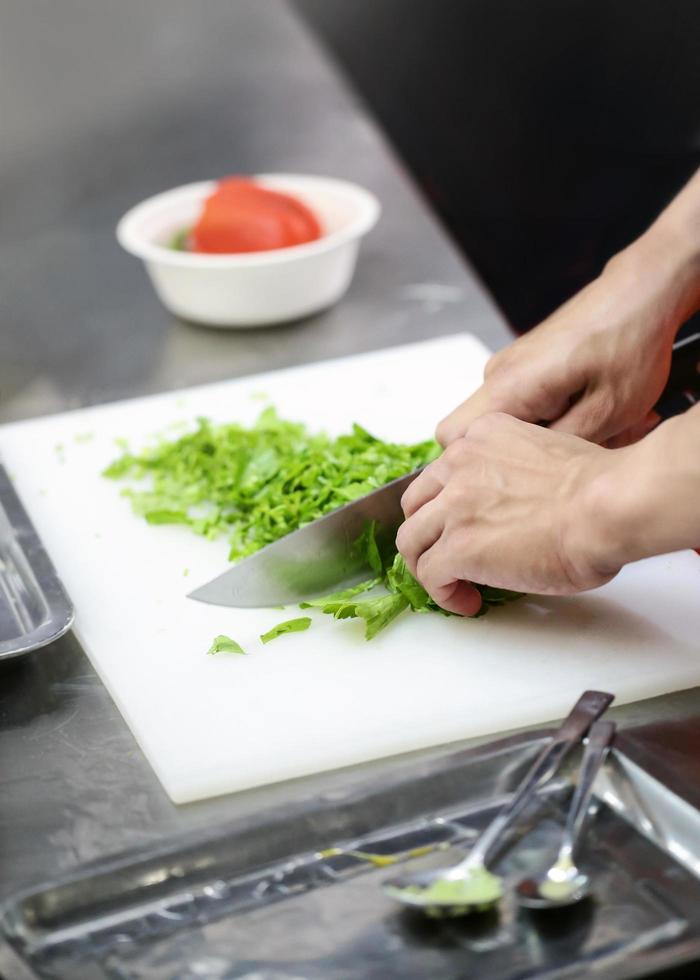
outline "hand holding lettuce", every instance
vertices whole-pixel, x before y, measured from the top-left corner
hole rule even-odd
[[[358,543],[375,577],[353,588],[301,604],[303,608],[318,608],[337,619],[362,618],[365,622],[365,638],[370,640],[402,613],[407,610],[418,613],[440,613],[448,616],[453,614],[438,606],[425,590],[410,573],[402,556],[393,548],[381,548],[378,542],[378,530],[376,522],[371,522]],[[492,606],[499,606],[521,597],[521,593],[478,585],[474,587],[481,595],[481,604],[475,616],[485,615]],[[382,585],[385,593],[377,595],[366,595]]]

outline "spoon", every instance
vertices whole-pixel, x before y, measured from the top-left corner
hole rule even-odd
[[[595,779],[608,754],[615,732],[614,722],[599,721],[591,727],[581,766],[580,775],[570,807],[558,854],[553,864],[537,876],[523,879],[516,888],[516,896],[520,905],[532,909],[554,909],[572,905],[586,898],[591,892],[590,878],[577,867],[574,860],[575,850],[584,826]]]
[[[615,697],[604,692],[586,691],[579,699],[567,718],[543,748],[512,796],[478,838],[466,858],[451,868],[431,870],[395,877],[384,883],[384,889],[389,896],[406,906],[421,909],[431,916],[457,916],[473,911],[483,911],[497,904],[503,893],[503,879],[487,870],[488,856],[505,831],[515,819],[540,786],[553,776],[566,754],[579,743],[595,720],[600,717]]]

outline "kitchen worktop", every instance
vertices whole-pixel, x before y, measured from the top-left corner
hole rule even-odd
[[[0,166],[5,211],[0,246],[0,422],[468,330],[494,349],[508,343],[510,331],[468,264],[460,257],[374,124],[292,9],[280,2],[206,0],[202,7],[179,6],[173,22],[171,0],[95,5],[88,0],[69,0],[43,10],[40,31],[31,4],[6,8],[0,48],[7,121],[3,120],[3,156]],[[389,760],[178,808],[165,795],[76,640],[70,635],[46,649],[0,666],[0,898],[84,862],[174,833],[255,812],[265,805],[340,788],[392,764]],[[344,302],[323,315],[286,326],[239,333],[204,329],[174,320],[159,305],[139,263],[120,252],[112,228],[125,208],[158,190],[204,176],[273,169],[345,176],[370,188],[383,204],[383,218],[362,249],[356,277]],[[626,725],[674,721],[674,739],[685,720],[700,717],[700,692],[695,690],[618,709],[617,720]]]

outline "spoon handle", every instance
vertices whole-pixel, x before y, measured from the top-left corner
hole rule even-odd
[[[459,867],[465,868],[484,864],[489,852],[505,830],[517,816],[537,790],[542,785],[554,775],[566,754],[584,737],[591,726],[604,712],[615,696],[604,692],[586,691],[579,699],[568,716],[540,753],[513,795],[483,832]]]
[[[559,853],[558,860],[573,858],[575,847],[583,829],[596,776],[604,762],[610,749],[615,733],[615,723],[607,721],[598,721],[591,727],[584,753],[579,777],[569,810]]]

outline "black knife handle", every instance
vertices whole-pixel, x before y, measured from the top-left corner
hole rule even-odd
[[[680,414],[700,401],[700,332],[681,339],[674,344],[669,378],[662,394],[653,410],[664,419]]]

